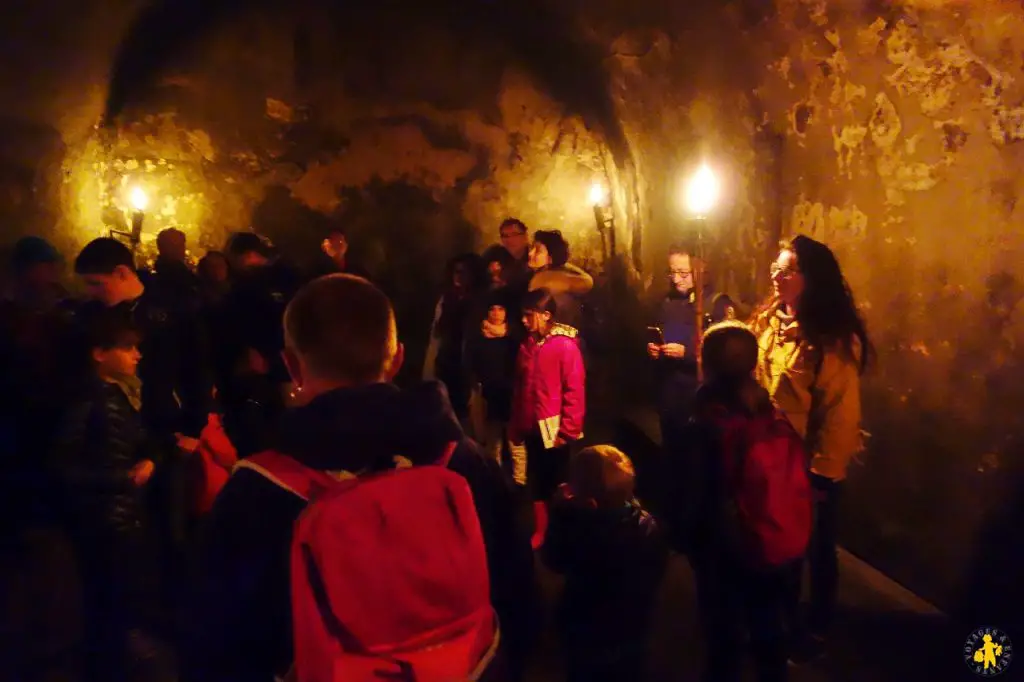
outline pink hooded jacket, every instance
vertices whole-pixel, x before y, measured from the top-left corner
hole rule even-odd
[[[521,444],[530,433],[539,430],[546,448],[552,448],[560,435],[566,441],[578,440],[582,435],[586,407],[585,398],[585,370],[576,329],[562,324],[555,324],[547,336],[539,341],[530,336],[521,344],[516,365],[516,378],[510,423],[510,441]]]

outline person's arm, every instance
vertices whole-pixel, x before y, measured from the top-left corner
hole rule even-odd
[[[549,524],[541,551],[541,556],[545,566],[555,573],[564,574],[568,571],[571,562],[570,549],[572,534],[568,520],[566,505],[570,504],[568,497],[569,493],[567,487],[564,483],[559,489],[552,501]]]
[[[213,387],[211,363],[211,354],[203,325],[198,314],[191,310],[182,310],[177,321],[177,351],[179,359],[179,375],[176,380],[182,415],[181,426],[182,434],[197,439],[206,424],[213,405]]]
[[[562,396],[559,435],[563,440],[577,440],[582,436],[586,407],[586,394],[585,390],[586,372],[581,352],[577,343],[567,344],[565,351],[562,355],[561,370]]]
[[[513,383],[508,436],[512,443],[519,445],[523,443],[527,434],[521,432],[524,416],[524,387],[527,377],[521,376],[520,371],[521,363],[519,359],[524,352],[522,343],[517,351],[513,367]]]
[[[189,624],[181,645],[183,682],[272,682],[273,676],[286,670],[292,659],[292,624],[290,598],[290,553],[293,525],[306,504],[300,498],[277,487],[252,470],[241,470],[234,473],[219,494],[205,522],[195,578],[185,599],[185,609]]]
[[[809,442],[812,448],[811,472],[835,481],[845,478],[848,465],[853,456],[862,449],[860,384],[859,369],[855,361],[840,350],[828,350],[823,356],[812,394],[812,422],[820,425],[816,433],[810,435]]]
[[[563,342],[559,339],[550,339],[536,353],[535,361],[536,365],[533,375],[535,389],[537,423],[545,448],[555,448],[561,438],[562,430],[564,387],[563,378],[563,350],[556,345]]]
[[[69,491],[121,491],[134,487],[130,473],[100,466],[86,458],[86,447],[101,448],[106,452],[118,445],[110,436],[110,429],[106,419],[96,413],[94,402],[86,401],[72,407],[61,421],[52,454],[51,461],[57,475]]]

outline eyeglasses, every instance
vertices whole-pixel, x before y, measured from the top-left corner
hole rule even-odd
[[[772,278],[779,277],[788,279],[794,275],[799,274],[799,270],[792,268],[779,266],[777,263],[773,263],[770,267],[770,274]]]
[[[517,237],[525,236],[526,233],[522,231],[518,231],[510,232],[506,231],[500,233],[500,239],[509,239]]]
[[[667,273],[669,277],[681,277],[683,278],[692,276],[693,272],[690,270],[668,270]]]

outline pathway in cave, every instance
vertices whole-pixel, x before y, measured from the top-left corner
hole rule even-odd
[[[902,682],[921,680],[949,681],[974,679],[962,658],[962,649],[970,631],[982,624],[957,624],[936,609],[847,552],[840,551],[840,607],[828,655],[810,665],[791,668],[791,682]],[[651,648],[651,682],[680,682],[700,679],[703,655],[692,572],[686,558],[674,554],[661,589]],[[614,442],[632,457],[637,467],[640,498],[650,493],[654,460],[658,457],[656,415],[647,410],[628,411],[625,419],[612,418],[596,405],[587,418],[588,439],[598,442]],[[532,682],[560,682],[563,678],[556,634],[549,622],[543,646],[528,679]],[[553,612],[562,581],[537,562],[549,613]]]

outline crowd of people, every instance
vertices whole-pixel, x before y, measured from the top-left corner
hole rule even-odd
[[[772,270],[773,296],[744,324],[730,298],[693,291],[693,259],[682,247],[668,254],[668,293],[658,309],[647,351],[659,377],[664,471],[669,491],[653,513],[637,500],[634,463],[616,446],[586,442],[588,341],[585,321],[592,276],[570,263],[570,246],[559,231],[530,230],[510,218],[499,227],[500,245],[451,259],[434,316],[422,383],[394,384],[406,356],[392,302],[350,258],[343,230],[326,235],[314,267],[299,270],[255,233],[238,233],[191,268],[182,231],[162,231],[153,270],[138,270],[132,249],[111,237],[92,240],[73,260],[84,295],[74,298],[61,287],[62,257],[42,238],[22,238],[12,253],[13,282],[0,310],[5,519],[13,539],[41,526],[58,529],[69,541],[81,587],[84,673],[68,679],[226,681],[377,679],[523,680],[542,620],[534,556],[567,580],[557,616],[569,680],[644,680],[653,608],[671,549],[687,555],[696,575],[708,680],[738,681],[742,662],[735,645],[748,639],[760,680],[786,680],[788,662],[808,661],[822,652],[835,605],[837,505],[847,464],[859,446],[859,383],[872,348],[833,253],[805,236],[783,246]],[[54,643],[45,657],[20,656],[20,679],[42,679],[39,668],[63,662]],[[800,577],[806,558],[811,574],[810,612],[799,613]],[[705,296],[706,320],[696,319],[696,296]]]

